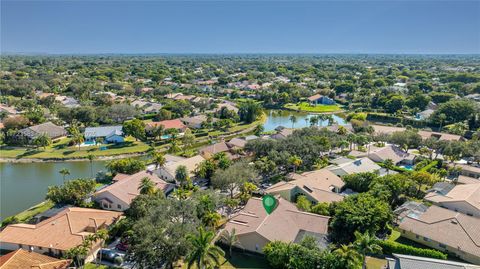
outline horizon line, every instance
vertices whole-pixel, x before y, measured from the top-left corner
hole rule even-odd
[[[404,53],[396,52],[106,52],[84,53],[81,52],[77,53],[62,53],[40,52],[0,52],[0,57],[3,56],[84,56],[107,55],[123,55],[136,56],[149,55],[153,56],[158,55],[401,55],[434,56],[438,55],[465,56],[469,55],[480,56],[480,52],[476,53],[463,52],[447,53],[436,53],[428,52],[424,53],[420,52],[408,52]]]

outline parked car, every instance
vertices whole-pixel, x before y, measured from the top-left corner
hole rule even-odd
[[[117,264],[119,259],[117,257],[121,258],[120,260],[123,262],[124,255],[119,253],[114,250],[110,249],[101,249],[97,254],[97,259],[102,261],[106,261],[113,264]]]

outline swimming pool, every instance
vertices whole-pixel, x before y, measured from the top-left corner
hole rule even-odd
[[[407,170],[412,171],[414,170],[414,165],[401,165],[403,166],[399,166]]]
[[[85,141],[79,145],[82,147],[94,146],[97,145],[96,141]],[[99,142],[98,144],[100,144]]]

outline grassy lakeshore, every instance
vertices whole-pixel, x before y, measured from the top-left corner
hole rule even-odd
[[[338,105],[315,105],[313,106],[306,102],[300,102],[302,103],[292,104],[286,104],[284,107],[288,109],[299,111],[309,112],[322,113],[333,112],[340,111],[343,109]]]
[[[9,217],[4,220],[4,221],[8,219],[14,218],[15,219],[19,222],[21,223],[26,222],[36,215],[44,212],[50,209],[54,206],[54,203],[49,200],[46,200],[36,205],[17,214]]]
[[[141,141],[137,141],[132,137],[126,137],[125,143],[116,145],[114,144],[105,144],[106,149],[100,151],[100,146],[87,146],[85,147],[71,146],[69,137],[54,142],[51,146],[37,148],[15,147],[4,146],[0,148],[0,158],[6,159],[21,160],[23,159],[28,160],[67,160],[84,159],[91,155],[98,157],[121,156],[125,155],[144,154],[150,149],[150,145]],[[234,137],[238,135],[242,135],[249,132],[259,124],[263,124],[266,120],[267,117],[264,112],[259,119],[249,124],[239,123],[232,127],[226,132],[216,130],[209,133],[209,136],[215,137],[222,136]],[[161,149],[166,147],[166,145],[162,145],[155,148]],[[206,142],[204,141],[196,141],[199,143]]]
[[[2,147],[0,150],[0,158],[27,159],[60,159],[58,160],[66,159],[87,158],[88,155],[93,155],[98,157],[103,156],[111,156],[128,154],[141,153],[145,152],[149,149],[148,145],[140,141],[136,141],[132,138],[128,137],[125,144],[117,145],[106,145],[106,150],[100,150],[100,146],[77,147],[79,146],[68,146],[69,140],[68,138],[59,141],[45,148],[39,148],[35,149],[31,148],[11,147]]]

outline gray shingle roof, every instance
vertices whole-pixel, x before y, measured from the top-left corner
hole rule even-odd
[[[33,139],[37,137],[42,134],[44,134],[51,138],[55,138],[59,137],[64,136],[67,134],[66,130],[62,127],[54,124],[50,122],[46,122],[46,123],[41,124],[22,129],[17,132],[21,134],[22,135],[28,137],[31,139]]]
[[[118,125],[119,126],[111,126],[91,127],[87,127],[85,130],[85,137],[86,139],[98,137],[106,137],[112,135],[112,134],[123,135],[122,126]]]
[[[479,269],[480,267],[475,265],[457,262],[422,257],[414,256],[407,255],[393,254],[395,259],[393,260],[389,260],[388,265],[389,265],[388,269],[448,269]]]

